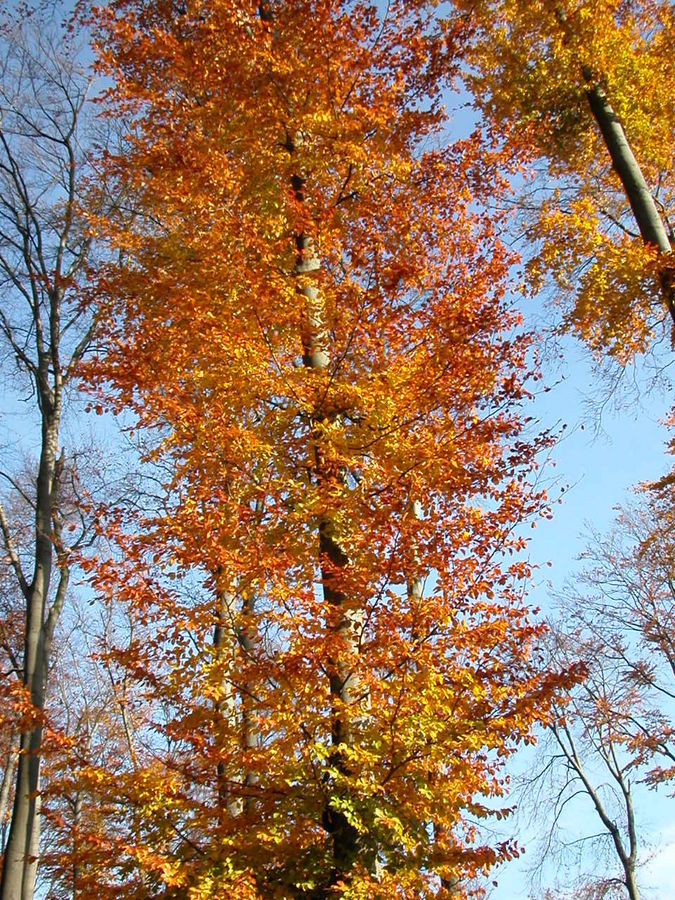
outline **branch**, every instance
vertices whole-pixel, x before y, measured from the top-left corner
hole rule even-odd
[[[19,557],[11,535],[3,504],[0,499],[0,529],[2,532],[4,545],[24,598],[28,601],[30,593],[30,587],[23,573]]]
[[[26,503],[34,512],[35,509],[35,504],[34,499],[30,497],[23,489],[18,482],[4,471],[0,471],[0,476],[6,479],[12,486]]]
[[[2,641],[2,645],[9,658],[9,660],[15,675],[19,677],[23,667],[20,664],[9,642],[4,623],[0,620],[0,638]]]
[[[45,624],[45,633],[48,643],[52,640],[55,628],[64,604],[70,576],[70,568],[66,562],[61,564],[59,581],[54,601],[49,611]]]

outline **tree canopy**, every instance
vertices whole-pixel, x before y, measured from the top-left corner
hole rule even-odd
[[[524,440],[519,405],[525,396],[529,346],[503,296],[510,259],[484,206],[504,189],[495,156],[477,135],[442,146],[440,92],[456,63],[430,3],[393,3],[384,17],[374,4],[292,1],[281,5],[113,3],[97,18],[96,39],[106,72],[114,81],[113,109],[133,121],[123,153],[107,158],[107,176],[125,201],[119,215],[93,223],[115,254],[92,282],[107,350],[88,369],[118,409],[133,410],[140,428],[156,436],[148,457],[166,468],[161,509],[116,523],[122,561],[99,566],[98,588],[135,611],[145,637],[119,653],[116,662],[131,669],[153,710],[151,726],[158,736],[143,766],[131,771],[122,791],[144,817],[143,838],[107,836],[101,845],[146,873],[161,895],[215,896],[236,888],[239,896],[368,896],[432,894],[515,852],[510,843],[489,847],[473,822],[491,813],[487,798],[502,794],[502,761],[543,717],[565,677],[543,670],[531,653],[540,628],[530,621],[521,593],[528,571],[515,525],[539,510],[543,498],[527,484],[538,441]]]

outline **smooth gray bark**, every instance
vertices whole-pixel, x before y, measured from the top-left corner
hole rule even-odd
[[[64,600],[68,582],[68,567],[63,560],[55,599],[49,608],[49,594],[54,564],[54,540],[53,517],[58,507],[58,482],[61,468],[56,455],[61,407],[61,387],[58,383],[58,388],[43,390],[40,399],[43,412],[42,443],[36,493],[35,550],[33,577],[27,592],[24,644],[23,683],[30,696],[34,711],[34,720],[31,726],[21,733],[13,809],[0,886],[0,897],[4,900],[32,900],[37,872],[40,825],[40,769],[42,750],[43,722],[49,664],[55,627]]]
[[[5,763],[3,769],[2,781],[0,784],[0,853],[4,853],[5,848],[4,833],[5,826],[8,820],[8,815],[12,799],[12,794],[18,760],[19,741],[19,737],[18,733],[13,733],[10,737],[8,744],[8,748]]]
[[[643,240],[646,244],[656,246],[660,254],[667,255],[673,252],[669,236],[651,192],[631,148],[622,125],[611,104],[604,90],[597,84],[585,90],[591,112],[597,124],[611,158],[613,166],[621,182]],[[661,283],[664,300],[672,319],[675,323],[675,285],[671,266],[662,268]],[[590,72],[585,72],[585,77],[590,76]]]
[[[632,211],[641,236],[645,244],[655,246],[661,255],[668,256],[673,250],[670,236],[629,142],[622,124],[614,109],[604,87],[598,82],[590,65],[582,64],[581,74],[587,86],[585,91],[590,110],[601,134]],[[664,301],[675,324],[675,273],[673,263],[669,261],[661,266],[660,281]],[[554,14],[567,39],[571,38],[572,27],[567,14],[562,7],[555,6]]]
[[[672,250],[666,229],[638,163],[629,144],[622,126],[603,89],[596,85],[586,91],[589,106],[605,142],[615,170],[620,179],[644,242],[656,246],[661,253],[668,254]]]

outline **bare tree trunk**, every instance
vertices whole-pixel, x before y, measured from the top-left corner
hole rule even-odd
[[[41,385],[40,401],[43,414],[42,441],[36,495],[35,567],[32,581],[26,592],[26,626],[24,640],[23,682],[32,703],[32,722],[21,734],[13,810],[0,885],[0,897],[4,900],[32,900],[37,872],[40,825],[40,769],[42,750],[43,723],[49,662],[54,630],[65,596],[68,580],[68,569],[63,559],[56,598],[48,611],[49,589],[52,578],[54,546],[57,539],[53,525],[58,506],[58,484],[63,464],[57,457],[61,387],[59,377],[53,391],[45,378]],[[48,364],[46,358],[41,367],[46,372]]]
[[[41,423],[41,439],[35,492],[28,502],[34,507],[34,539],[26,549],[34,568],[30,582],[23,571],[21,555],[14,545],[13,530],[0,501],[0,529],[5,552],[24,602],[23,658],[15,667],[32,705],[32,716],[22,730],[11,821],[0,883],[0,900],[33,900],[40,840],[40,774],[46,693],[54,632],[66,595],[69,579],[68,551],[61,540],[63,505],[58,493],[65,460],[58,453],[63,386],[88,345],[93,327],[75,299],[75,286],[88,252],[90,239],[76,223],[79,177],[86,158],[77,133],[89,80],[74,61],[75,49],[59,24],[36,13],[22,21],[3,15],[0,37],[3,53],[0,83],[3,111],[0,123],[0,189],[4,213],[0,225],[0,275],[6,290],[0,310],[0,337],[3,341],[3,356],[13,361],[32,384]]]
[[[589,106],[601,133],[615,169],[630,205],[644,243],[658,248],[660,254],[666,256],[672,253],[671,241],[654,199],[628,141],[624,129],[605,92],[599,84],[585,90]],[[675,323],[675,273],[672,265],[662,266],[660,278],[663,296],[671,317]],[[592,76],[590,69],[584,69],[584,77],[589,81]]]
[[[590,799],[603,826],[611,838],[617,856],[623,869],[624,881],[630,900],[640,900],[635,871],[637,858],[637,833],[630,786],[621,767],[617,762],[612,745],[602,753],[602,758],[615,781],[623,798],[628,845],[623,839],[620,828],[610,815],[600,795],[594,786],[584,766],[571,731],[567,725],[552,725],[551,729],[568,764],[578,777]]]
[[[18,732],[13,732],[10,736],[5,766],[4,765],[2,781],[0,784],[0,854],[5,852],[5,826],[7,824],[13,785],[18,761],[19,741],[19,736]]]

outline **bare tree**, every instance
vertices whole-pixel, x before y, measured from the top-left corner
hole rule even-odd
[[[592,847],[595,873],[583,872],[575,885],[575,895],[605,897],[638,899],[637,870],[644,847],[635,804],[635,786],[655,788],[675,778],[675,693],[673,635],[675,600],[673,561],[670,545],[672,505],[651,498],[621,513],[614,531],[607,537],[596,536],[584,555],[586,565],[577,583],[558,598],[562,612],[551,626],[549,653],[562,667],[580,658],[587,665],[587,680],[573,691],[568,706],[559,710],[540,752],[540,764],[534,775],[522,780],[527,804],[546,825],[538,863],[554,858],[567,863],[574,856],[583,871]],[[598,857],[604,853],[607,864],[605,875],[599,874]],[[570,816],[575,809],[580,814],[570,832]]]
[[[563,717],[553,723],[550,730],[555,742],[556,762],[562,769],[563,783],[556,799],[557,811],[575,795],[583,794],[595,813],[599,830],[582,839],[609,848],[611,858],[615,855],[620,865],[616,875],[611,865],[609,874],[599,877],[595,883],[607,894],[614,887],[623,886],[630,900],[639,900],[636,872],[639,844],[632,789],[635,760],[628,750],[633,734],[626,724],[639,708],[640,700],[633,689],[624,685],[621,678],[603,658],[601,649],[589,641],[585,648],[591,665],[587,681],[580,688]],[[575,636],[558,635],[556,641],[565,659],[580,649]]]
[[[17,474],[24,465],[7,446],[0,456],[0,472],[5,489],[0,497],[0,530],[7,568],[23,607],[20,618],[21,644],[10,657],[15,677],[22,686],[31,711],[21,717],[13,806],[0,883],[1,900],[30,900],[34,894],[40,831],[40,774],[45,706],[55,628],[66,598],[72,567],[73,539],[69,540],[66,508],[70,505],[77,476],[73,455],[60,445],[65,393],[91,337],[91,325],[77,295],[91,243],[78,212],[87,158],[82,142],[88,87],[88,74],[76,60],[78,54],[66,27],[50,22],[43,13],[26,14],[22,22],[0,21],[0,335],[4,381],[22,392],[6,401],[5,415],[28,410],[39,428],[34,469],[28,480]],[[25,541],[26,522],[17,522],[11,513],[22,507],[33,519],[32,537]],[[21,445],[21,433],[15,435],[15,445]]]

